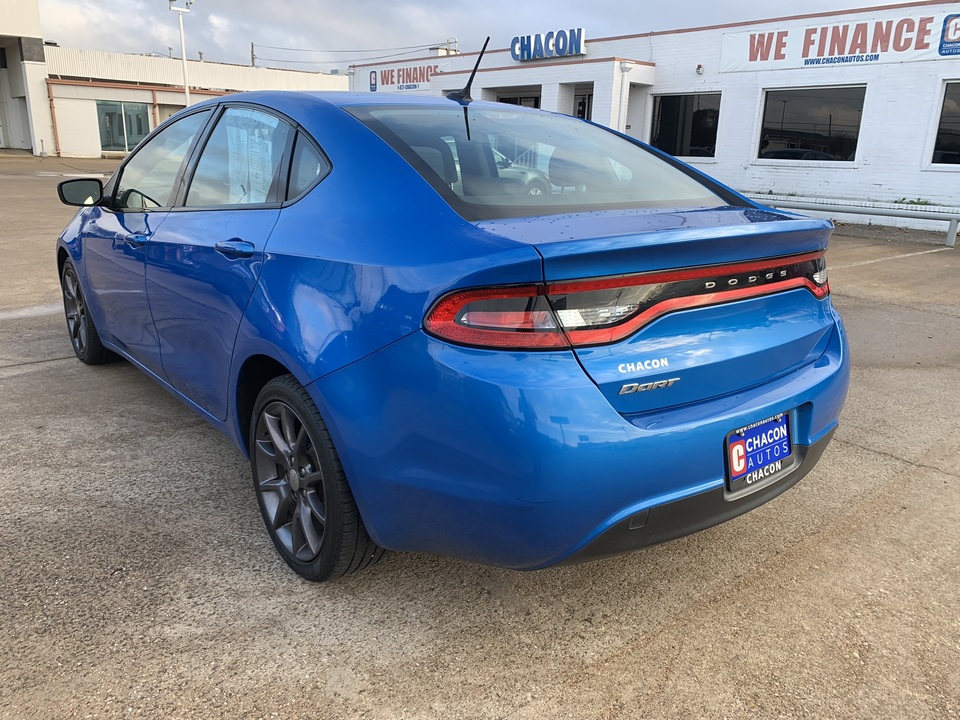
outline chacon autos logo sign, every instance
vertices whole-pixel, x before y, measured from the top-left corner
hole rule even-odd
[[[960,14],[954,14],[946,17],[944,22],[939,51],[940,56],[951,56],[960,55]]]
[[[838,23],[803,27],[794,24],[774,29],[723,35],[720,72],[738,72],[762,70],[829,67],[863,63],[886,63],[931,60],[960,55],[960,14],[906,16],[889,19],[852,20]]]

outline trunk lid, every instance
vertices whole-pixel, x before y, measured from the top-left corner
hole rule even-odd
[[[541,255],[550,301],[562,319],[566,292],[616,285],[622,277],[650,273],[653,299],[638,330],[595,343],[588,334],[574,350],[581,365],[615,409],[624,414],[652,412],[734,393],[772,380],[818,359],[828,344],[835,321],[824,286],[817,295],[798,277],[811,268],[794,263],[799,258],[812,258],[826,250],[832,223],[758,208],[726,208],[685,212],[637,211],[585,214],[481,223],[486,231],[534,246]],[[563,323],[572,339],[579,337]],[[715,292],[704,288],[713,282]]]

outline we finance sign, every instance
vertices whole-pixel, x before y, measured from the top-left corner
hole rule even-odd
[[[873,63],[888,63],[960,57],[960,13],[905,16],[894,19],[859,19],[812,26],[769,29],[724,35],[721,54],[720,72],[737,72],[779,69],[809,68],[813,69]]]
[[[403,67],[390,68],[370,71],[369,76],[371,93],[379,90],[394,91],[406,91],[428,89],[433,76],[439,73],[439,64],[422,64]]]

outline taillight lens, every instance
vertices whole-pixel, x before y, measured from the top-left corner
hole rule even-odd
[[[569,347],[544,294],[545,285],[536,285],[468,290],[451,293],[440,299],[425,319],[425,329],[438,337],[462,344],[496,348],[541,349]]]
[[[823,251],[799,256],[744,263],[558,283],[476,289],[453,292],[440,299],[427,315],[424,325],[427,331],[441,338],[465,345],[509,349],[550,349],[605,344],[619,341],[668,312],[722,303],[804,287],[820,299],[830,294]]]

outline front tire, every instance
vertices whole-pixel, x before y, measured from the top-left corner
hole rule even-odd
[[[77,357],[86,364],[95,365],[114,361],[119,357],[111,351],[103,347],[98,332],[90,315],[73,262],[68,260],[64,263],[61,273],[61,285],[66,321],[73,349]]]
[[[540,196],[547,195],[548,193],[546,185],[538,180],[531,180],[527,186],[527,194],[531,196]]]
[[[254,408],[251,424],[250,456],[255,489],[263,520],[278,551],[288,565],[303,578],[317,582],[335,579],[370,566],[382,557],[384,550],[375,544],[366,532],[330,436],[309,394],[290,374],[271,380],[261,391]]]

